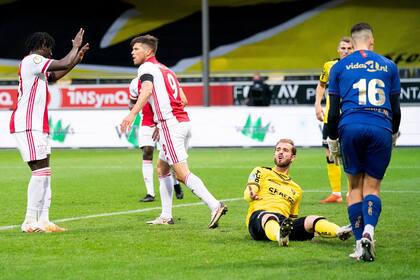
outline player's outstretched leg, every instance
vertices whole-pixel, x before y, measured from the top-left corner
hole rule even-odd
[[[336,235],[337,233],[337,237],[341,240],[344,241],[348,239],[353,235],[352,228],[351,224],[345,226],[343,226],[338,229]]]
[[[208,228],[212,229],[218,227],[218,222],[221,217],[222,216],[227,213],[227,207],[224,203],[217,200],[209,191],[204,184],[200,178],[191,172],[189,172],[186,177],[185,181],[185,185],[198,197],[207,204],[211,211],[211,219]]]
[[[222,202],[220,202],[220,204],[218,208],[213,211],[212,212],[211,216],[211,220],[208,226],[211,229],[218,227],[218,222],[221,217],[221,216],[226,214],[228,210],[227,206]]]

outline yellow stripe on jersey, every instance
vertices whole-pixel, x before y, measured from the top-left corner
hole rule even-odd
[[[250,201],[245,198],[249,197],[249,190],[248,186],[251,186],[259,198],[259,200],[251,200],[249,203],[249,207],[246,219],[246,224],[248,225],[251,214],[256,211],[261,210],[278,213],[286,217],[290,216],[294,217],[298,217],[299,206],[302,195],[302,190],[299,185],[292,181],[290,177],[286,174],[276,171],[275,168],[255,167],[251,173],[248,180],[247,186],[244,192],[244,198],[248,201]]]
[[[335,63],[339,61],[339,59],[333,59],[335,60],[326,61],[328,62],[324,63],[323,68],[319,81],[325,84],[328,84],[329,78],[329,74],[332,67]],[[325,92],[326,104],[324,114],[324,123],[326,123],[328,122],[329,102],[329,96],[327,90]]]

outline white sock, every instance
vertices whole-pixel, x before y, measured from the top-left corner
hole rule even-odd
[[[218,200],[216,200],[214,196],[210,193],[204,184],[201,179],[192,173],[191,174],[190,172],[185,181],[186,186],[198,197],[207,204],[209,208],[213,211],[218,208],[220,204]]]
[[[32,175],[28,185],[27,198],[27,210],[25,218],[25,221],[29,223],[36,222],[38,218],[38,215],[41,210],[43,202],[43,198],[45,193],[45,182],[46,178],[45,173],[45,168],[32,171]]]
[[[365,225],[364,229],[363,234],[365,233],[369,233],[373,241],[374,233],[374,227],[372,225],[368,224],[366,225]]]
[[[159,177],[159,183],[160,183],[159,187],[161,200],[162,210],[161,217],[164,218],[172,218],[172,208],[173,186],[173,179],[171,175],[172,174],[168,174],[163,176]]]
[[[337,196],[341,196],[340,197],[342,196],[341,193],[341,192],[333,192],[331,193]]]
[[[154,187],[153,175],[154,171],[153,165],[153,161],[149,160],[143,160],[142,165],[142,171],[145,184],[147,192],[147,194],[154,196],[155,196]]]
[[[39,216],[39,221],[42,222],[49,222],[49,210],[51,203],[51,170],[49,167],[47,172],[46,170],[46,177],[44,181],[44,191],[45,189],[41,210]]]

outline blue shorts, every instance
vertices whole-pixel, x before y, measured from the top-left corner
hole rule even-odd
[[[354,175],[361,173],[366,173],[372,177],[380,180],[383,178],[390,161],[392,148],[392,133],[388,130],[380,127],[363,124],[347,124],[339,128],[339,136],[344,168],[345,172]]]

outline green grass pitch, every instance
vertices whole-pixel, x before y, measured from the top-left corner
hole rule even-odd
[[[377,259],[372,263],[358,263],[346,257],[353,250],[353,239],[345,242],[334,239],[322,239],[318,237],[309,242],[292,242],[288,248],[281,248],[274,242],[260,242],[252,241],[244,224],[248,204],[241,198],[250,171],[257,165],[272,166],[272,149],[190,149],[189,165],[192,171],[203,179],[207,186],[216,197],[227,201],[230,212],[219,221],[219,228],[212,230],[207,229],[211,212],[186,187],[184,200],[174,200],[175,226],[146,226],[145,221],[155,218],[160,212],[160,200],[150,203],[139,203],[138,199],[146,194],[140,168],[140,151],[132,149],[121,149],[53,150],[51,162],[53,198],[50,217],[53,221],[74,218],[57,223],[69,230],[61,234],[24,234],[16,227],[5,230],[5,226],[19,225],[23,219],[25,211],[27,183],[30,177],[30,170],[21,160],[17,150],[0,150],[0,228],[0,279],[420,279],[420,220],[418,215],[420,206],[420,148],[398,148],[393,151],[393,156],[382,186],[383,211],[376,231]],[[329,191],[326,173],[324,151],[319,148],[299,148],[296,160],[291,169],[291,176],[305,190],[299,215],[317,214],[324,215],[340,225],[348,224],[345,204],[323,205],[318,203]],[[344,177],[342,183],[347,189]]]

